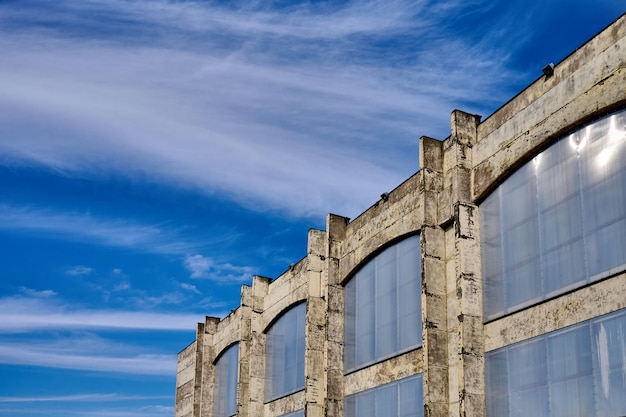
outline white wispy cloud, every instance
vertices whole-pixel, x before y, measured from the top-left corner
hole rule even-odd
[[[174,375],[176,368],[176,353],[169,353],[160,346],[142,342],[141,338],[123,341],[119,341],[123,339],[109,337],[110,332],[98,334],[91,329],[58,331],[58,327],[49,329],[40,329],[35,333],[16,335],[4,335],[0,350],[0,363],[21,366],[30,366],[87,371],[95,371],[107,373],[121,373],[147,375]]]
[[[0,397],[0,403],[45,402],[94,402],[117,401],[138,401],[164,399],[168,399],[172,396],[155,396],[127,395],[116,393],[89,393],[85,394],[72,394],[57,396],[21,397]]]
[[[97,1],[73,3],[37,16],[5,5],[3,10],[26,19],[57,21],[76,27],[98,25],[93,16],[109,16],[124,21],[129,33],[104,27],[98,38],[72,36],[45,24],[46,30],[4,32],[0,44],[3,59],[0,65],[0,137],[18,138],[0,142],[0,152],[8,163],[40,163],[65,173],[110,171],[142,176],[177,186],[192,187],[208,193],[219,192],[255,209],[279,209],[298,216],[317,215],[332,211],[354,216],[415,170],[418,135],[447,136],[449,113],[459,100],[494,104],[494,87],[501,88],[510,75],[503,65],[507,57],[488,42],[438,35],[452,14],[482,6],[483,2],[395,1],[354,1],[339,5],[300,4],[278,10],[254,1],[227,7],[209,2]],[[401,44],[408,35],[413,42],[393,50],[398,56],[373,48],[377,42]]]
[[[173,407],[159,406],[153,406],[151,407],[142,407],[138,409],[130,410],[126,407],[120,407],[116,408],[110,407],[104,409],[75,412],[76,411],[67,413],[73,415],[78,415],[81,417],[144,417],[165,416],[170,417],[173,413]]]
[[[187,290],[200,295],[201,293],[196,286],[191,284],[182,282],[183,283],[179,283],[180,288]]]
[[[189,324],[203,321],[204,315],[194,314],[160,313],[143,311],[125,311],[105,309],[87,309],[69,305],[62,300],[17,296],[0,297],[0,333],[18,333],[31,332],[36,330],[69,329],[134,329],[176,331],[189,331]],[[221,316],[224,312],[214,311],[214,315]]]
[[[122,291],[127,290],[131,288],[131,284],[127,281],[122,281],[114,286],[112,290],[112,292]]]
[[[201,255],[196,254],[185,257],[185,265],[187,269],[191,272],[191,277],[196,278],[205,277],[208,272],[214,264],[212,260]]]
[[[209,243],[208,241],[200,242],[187,241],[178,235],[177,231],[162,226],[136,223],[122,219],[113,219],[99,218],[87,213],[65,212],[21,206],[17,207],[4,204],[0,204],[0,229],[8,229],[47,234],[68,239],[81,241],[86,240],[107,246],[127,248],[150,253],[177,254],[184,254]],[[66,273],[73,276],[87,275],[93,272],[92,268],[80,265],[67,268]]]
[[[73,276],[79,276],[88,275],[92,273],[93,272],[93,268],[84,266],[82,265],[75,265],[77,266],[68,267],[66,270],[66,274]]]
[[[56,295],[56,292],[52,290],[37,290],[29,288],[24,286],[20,286],[19,290],[24,294],[30,297],[40,298],[41,297],[52,297]]]
[[[32,344],[12,344],[4,342],[0,347],[0,363],[6,364],[36,366],[91,371],[154,375],[173,375],[176,370],[176,355],[150,354],[145,354],[127,357],[120,357],[110,356],[103,352],[99,355],[85,352],[74,353],[61,349],[57,351],[46,345],[33,347]]]
[[[254,268],[246,266],[238,266],[227,263],[215,263],[212,259],[199,254],[190,255],[185,258],[185,266],[191,273],[190,278],[205,278],[220,282],[243,282],[250,281],[252,277]]]
[[[173,414],[173,407],[162,406],[144,407],[131,409],[127,406],[122,405],[115,407],[115,404],[107,404],[107,406],[98,406],[96,410],[92,409],[77,409],[77,407],[67,406],[63,408],[55,408],[55,412],[59,413],[59,415],[68,416],[91,417],[147,417],[164,416],[171,417]],[[41,408],[34,406],[30,408],[20,405],[20,407],[15,407],[17,404],[7,404],[16,408],[0,407],[0,414],[12,416],[19,415],[26,415],[30,416],[37,415],[41,415]]]

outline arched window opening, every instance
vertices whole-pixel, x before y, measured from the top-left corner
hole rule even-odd
[[[348,372],[361,368],[420,346],[422,341],[421,296],[421,253],[419,236],[415,235],[387,248],[365,264],[345,286],[345,328],[344,351],[344,369]]]
[[[624,110],[590,124],[555,143],[519,169],[504,182],[480,205],[484,300],[484,315],[486,322],[611,275],[626,269],[626,112]]]
[[[304,389],[304,367],[306,303],[301,303],[288,310],[278,318],[266,332],[266,364],[265,401],[267,402],[298,391]]]
[[[218,358],[215,364],[215,379],[214,402],[214,417],[231,417],[237,414],[237,395],[239,344],[238,343],[231,346],[222,353]]]

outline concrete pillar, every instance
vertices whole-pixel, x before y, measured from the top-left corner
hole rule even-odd
[[[250,313],[250,324],[251,330],[250,335],[249,380],[249,407],[247,416],[252,417],[264,417],[264,397],[265,375],[265,337],[261,315],[264,309],[264,297],[267,295],[271,279],[259,276],[254,276],[252,287],[252,307]]]
[[[454,373],[455,385],[458,390],[458,401],[454,403],[459,408],[450,414],[465,417],[481,416],[485,414],[484,357],[483,319],[482,312],[482,288],[479,233],[478,220],[478,206],[464,203],[458,203],[455,207],[454,240],[453,257],[455,269],[454,277],[455,289],[453,293],[449,295],[449,310],[450,332],[454,334],[453,338],[457,341],[456,349],[451,351],[450,361],[457,365]]]
[[[308,237],[308,250],[306,271],[308,284],[308,291],[305,333],[305,417],[323,417],[325,408],[325,395],[326,391],[325,382],[325,344],[326,324],[325,320],[326,302],[322,295],[322,273],[326,250],[325,246],[325,232],[310,229]]]
[[[420,161],[421,169],[420,188],[422,193],[424,213],[420,238],[421,242],[422,286],[422,326],[424,371],[423,377],[424,385],[424,409],[426,417],[445,417],[448,412],[448,368],[446,350],[447,343],[445,257],[445,238],[443,230],[438,226],[439,201],[443,186],[443,142],[423,136],[420,140]]]
[[[344,238],[349,219],[345,217],[329,214],[326,223],[325,265],[323,273],[327,297],[325,350],[326,358],[325,376],[326,380],[326,402],[325,409],[327,417],[343,417],[343,368],[344,316],[344,291],[340,281],[339,270],[339,260],[341,256],[341,243]]]
[[[423,202],[423,223],[433,225],[438,224],[439,214],[439,203],[443,186],[443,142],[436,139],[423,136],[419,141],[420,183],[421,198]]]
[[[445,187],[440,199],[439,216],[440,224],[451,220],[454,214],[454,205],[458,202],[471,203],[471,186],[472,158],[471,150],[477,141],[477,129],[481,116],[469,114],[456,109],[451,115],[451,136],[444,142],[443,177]]]
[[[421,235],[422,253],[422,308],[423,330],[424,390],[425,417],[444,417],[448,415],[448,372],[447,349],[448,344],[447,327],[446,292],[444,232],[440,227],[432,225],[424,225]]]
[[[237,406],[237,417],[246,417],[250,416],[249,410],[250,408],[250,381],[251,373],[250,368],[252,344],[252,315],[254,300],[252,287],[243,285],[241,295],[241,303],[239,309],[241,325],[240,326],[239,359],[239,372]]]
[[[213,337],[216,333],[220,319],[216,317],[205,317],[205,324],[199,324],[197,341],[198,345],[198,351],[202,352],[199,357],[199,367],[197,371],[197,388],[196,397],[198,401],[194,403],[194,417],[208,417],[212,415],[215,377],[214,374],[214,364],[216,353],[213,344]]]
[[[480,261],[480,248],[478,222],[478,207],[472,204],[471,193],[472,186],[471,177],[473,165],[471,148],[477,143],[477,130],[481,117],[456,110],[451,114],[451,136],[444,143],[444,191],[442,195],[440,211],[440,224],[446,224],[445,240],[446,282],[448,350],[449,415],[455,417],[484,416],[484,351],[482,339],[483,328],[482,319],[482,293]]]

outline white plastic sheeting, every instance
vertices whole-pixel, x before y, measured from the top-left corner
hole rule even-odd
[[[422,373],[413,376],[348,396],[344,400],[344,413],[345,417],[423,417],[424,413],[423,398]]]
[[[290,413],[279,416],[280,417],[304,417],[304,409],[302,409]]]
[[[385,249],[362,267],[345,286],[345,328],[344,367],[347,372],[366,366],[397,354],[420,346],[422,342],[421,297],[421,256],[419,236],[415,235]]]
[[[626,263],[626,111],[621,111],[592,123],[555,143],[519,169],[507,179],[480,205],[485,319],[491,320],[625,269]]]
[[[215,364],[215,373],[214,417],[230,417],[236,415],[237,409],[238,360],[239,350],[239,344],[237,343],[226,349],[218,358]]]
[[[616,417],[626,415],[626,309],[521,342],[486,354],[487,417]]]
[[[282,314],[269,329],[266,334],[266,367],[265,398],[266,402],[295,392],[304,389],[304,367],[306,303],[301,303]]]

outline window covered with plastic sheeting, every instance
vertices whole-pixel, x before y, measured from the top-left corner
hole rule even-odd
[[[420,346],[422,341],[421,298],[421,253],[419,236],[415,235],[387,248],[365,264],[345,286],[345,316],[344,365],[346,373]]]
[[[304,389],[304,367],[306,303],[301,303],[288,310],[276,320],[266,333],[266,365],[265,398],[266,402],[295,392]]]
[[[228,348],[220,355],[215,363],[215,373],[214,417],[230,417],[236,415],[237,409],[238,364],[239,344],[234,344]]]
[[[278,417],[304,417],[304,409],[302,409],[286,414],[284,414]]]
[[[422,374],[416,375],[348,396],[344,400],[344,413],[345,417],[423,417],[424,413],[423,397]]]
[[[626,111],[621,111],[590,124],[558,141],[519,169],[499,186],[480,206],[485,321],[494,319],[623,270],[626,265]]]
[[[626,309],[502,348],[486,354],[487,417],[592,417],[617,417],[626,415]]]

